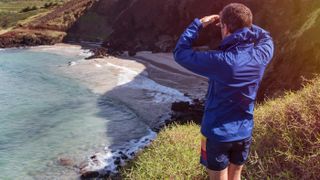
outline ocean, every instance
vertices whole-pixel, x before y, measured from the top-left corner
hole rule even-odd
[[[128,143],[135,139],[140,139],[151,134],[150,128],[142,122],[134,111],[122,104],[111,99],[104,98],[102,103],[100,95],[91,92],[88,88],[57,71],[57,67],[84,57],[78,56],[61,55],[39,51],[31,51],[27,49],[7,49],[0,51],[0,171],[0,179],[62,179],[75,179],[79,176],[76,171],[77,165],[93,154],[106,147],[110,147]],[[69,165],[61,165],[61,160],[67,161]]]

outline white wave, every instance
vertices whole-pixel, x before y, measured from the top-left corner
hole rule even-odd
[[[120,73],[118,74],[117,81],[117,86],[119,86],[129,83],[134,80],[134,78],[138,75],[139,75],[140,72],[135,71],[129,68],[117,65],[111,63],[107,63],[107,66],[109,66],[120,70]],[[143,71],[142,69],[141,72]]]
[[[161,85],[149,78],[148,79],[148,74],[143,72],[142,70],[139,72],[126,67],[121,66],[110,63],[107,63],[107,65],[116,68],[120,70],[119,74],[118,75],[118,79],[117,86],[124,86],[136,89],[141,89],[151,91],[147,94],[153,97],[153,101],[157,103],[168,103],[176,101],[186,101],[191,102],[192,100],[176,89]]]
[[[125,84],[123,85],[131,88],[147,90],[149,91],[148,93],[152,98],[153,96],[153,101],[157,103],[168,103],[176,101],[186,101],[191,102],[191,99],[187,97],[182,93],[176,89],[159,84],[146,76],[140,74],[133,79],[135,80]],[[124,74],[124,72],[121,73]]]
[[[93,55],[95,54],[89,50],[82,50],[79,52],[79,56],[88,57],[92,56]]]
[[[101,68],[103,66],[99,64],[95,64],[95,65],[97,68]]]
[[[72,61],[68,62],[69,67],[70,66],[73,66],[77,64],[77,62],[73,61]]]
[[[134,158],[136,154],[150,144],[157,136],[155,132],[150,129],[149,130],[149,134],[139,139],[134,139],[122,145],[112,149],[109,147],[105,147],[105,151],[101,153],[97,153],[88,158],[88,163],[82,168],[80,170],[82,173],[87,172],[98,172],[102,175],[104,175],[112,173],[116,173],[118,172],[117,167],[125,165],[128,161]]]

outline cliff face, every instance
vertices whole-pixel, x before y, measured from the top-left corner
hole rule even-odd
[[[113,22],[117,21],[117,17],[121,15],[121,12],[129,6],[131,0],[101,0],[95,2],[91,8],[85,13],[85,15],[80,17],[74,25],[68,30],[68,34],[65,39],[65,41],[93,41],[102,42],[108,38],[113,31]]]
[[[254,23],[270,31],[274,39],[276,47],[275,57],[269,66],[260,89],[259,98],[260,100],[267,96],[277,95],[285,89],[291,89],[295,90],[300,88],[302,83],[302,76],[308,79],[313,77],[314,73],[320,73],[320,53],[319,49],[320,45],[320,2],[316,0],[286,0],[282,1],[272,0],[241,0],[236,2],[241,2],[247,5],[252,9],[254,16]],[[164,0],[160,1],[154,0],[101,0],[89,11],[89,15],[95,14],[105,18],[102,22],[109,27],[108,31],[101,30],[98,34],[102,32],[106,32],[106,39],[105,46],[111,45],[118,48],[137,51],[138,50],[171,51],[181,33],[190,22],[196,17],[200,17],[214,13],[218,13],[226,4],[236,1],[226,0],[215,0],[217,1],[205,0],[200,1],[194,0]],[[208,45],[212,48],[216,48],[221,40],[219,29],[213,26],[202,31],[199,39],[195,45]],[[81,23],[78,23],[76,27],[82,27]],[[95,22],[98,27],[101,22]],[[70,30],[71,35],[73,33],[78,34]]]

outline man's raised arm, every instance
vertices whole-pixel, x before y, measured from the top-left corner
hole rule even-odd
[[[215,20],[212,16],[208,16],[200,20],[196,18],[184,32],[181,36],[174,50],[174,57],[176,62],[187,69],[197,74],[207,77],[212,77],[214,72],[214,68],[216,65],[217,61],[221,60],[221,52],[217,51],[195,51],[191,48],[193,43],[198,37],[199,31],[204,27],[205,27],[209,24],[214,22]]]

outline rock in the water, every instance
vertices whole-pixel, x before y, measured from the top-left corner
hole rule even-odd
[[[77,64],[75,63],[77,62],[72,61],[68,62],[69,67],[70,66],[73,66]]]
[[[128,156],[124,154],[121,156],[121,159],[126,160],[128,159]]]
[[[119,159],[117,158],[114,162],[115,165],[120,165],[120,161],[121,163],[120,157]]]
[[[58,163],[63,166],[73,166],[74,165],[74,161],[72,159],[64,157],[60,157],[59,159],[58,157]]]
[[[109,52],[107,48],[100,47],[98,48],[93,49],[89,50],[93,53],[93,55],[86,58],[85,58],[86,60],[98,58],[102,58],[107,57],[109,56]]]

